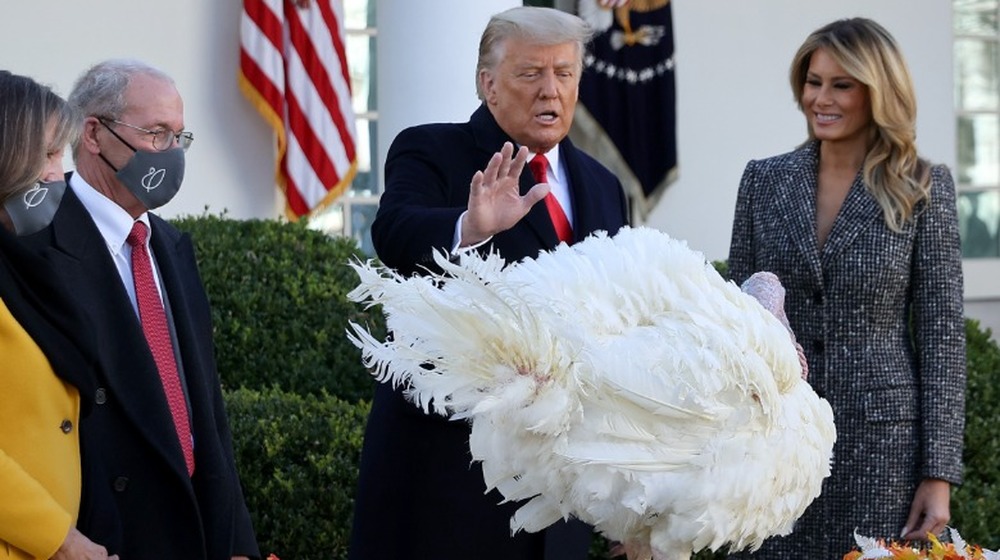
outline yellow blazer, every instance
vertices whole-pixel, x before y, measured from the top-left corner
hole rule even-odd
[[[80,397],[76,388],[57,376],[45,355],[11,313],[4,301],[0,298],[0,393],[0,511],[0,559],[51,558],[76,522],[81,493],[80,447],[77,429],[80,415]]]

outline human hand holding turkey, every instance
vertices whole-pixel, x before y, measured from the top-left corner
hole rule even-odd
[[[550,190],[548,185],[543,183],[534,185],[524,196],[520,196],[519,179],[528,157],[528,149],[523,146],[515,153],[513,143],[505,142],[500,152],[493,155],[485,169],[474,174],[471,181],[468,209],[462,220],[461,231],[461,246],[467,246],[479,243],[496,234],[511,228],[529,212],[532,206],[544,198]]]

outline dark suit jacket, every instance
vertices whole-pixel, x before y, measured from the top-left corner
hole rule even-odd
[[[0,297],[21,326],[42,350],[58,376],[76,387],[83,396],[96,388],[94,373],[96,359],[92,351],[93,333],[74,301],[69,298],[70,285],[63,284],[49,264],[0,226]],[[89,413],[89,402],[81,398],[82,414]]]
[[[92,394],[82,396],[92,402],[93,411],[81,427],[81,433],[97,439],[96,449],[85,451],[84,461],[103,470],[102,484],[86,488],[79,527],[126,560],[173,558],[220,560],[236,555],[260,556],[235,467],[231,438],[215,364],[209,304],[199,276],[190,238],[150,213],[152,231],[151,246],[172,311],[192,418],[196,467],[193,477],[188,476],[157,370],[140,325],[103,238],[81,201],[68,189],[51,226],[24,239],[54,263],[93,326],[102,373]]]
[[[352,538],[351,559],[486,559],[585,558],[591,530],[579,523],[548,530],[549,537],[522,533],[511,539],[509,520],[518,504],[497,505],[502,498],[496,491],[486,494],[480,466],[471,462],[468,424],[424,414],[387,385],[377,389],[365,437]],[[509,139],[484,106],[479,108],[468,123],[424,125],[402,131],[392,144],[385,165],[386,186],[372,230],[374,244],[381,261],[407,275],[433,266],[432,250],[450,250],[457,220],[467,206],[470,180]],[[626,203],[620,183],[609,171],[565,140],[560,145],[560,156],[568,172],[574,217],[574,237],[577,241],[600,229],[613,234],[627,222]],[[557,245],[557,236],[542,202],[514,227],[497,235],[480,250],[496,250],[510,262],[534,256]],[[522,194],[534,184],[526,165],[521,178]]]
[[[808,550],[811,558],[836,558],[851,548],[854,529],[865,535],[897,535],[905,523],[914,490],[922,478],[940,478],[957,483],[961,480],[965,391],[965,350],[962,311],[962,275],[954,186],[947,167],[932,166],[930,200],[919,203],[900,233],[888,228],[879,205],[859,174],[850,189],[822,249],[818,245],[815,224],[818,144],[812,142],[797,151],[748,164],[739,189],[729,260],[732,279],[739,283],[755,271],[776,272],[786,289],[786,314],[809,362],[809,384],[832,405],[837,429],[831,477],[824,481],[822,495],[810,506],[790,537],[769,540],[755,558],[788,558]]]

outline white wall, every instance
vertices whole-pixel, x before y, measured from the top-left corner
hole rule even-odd
[[[377,57],[379,162],[384,162],[391,140],[405,127],[431,122],[464,122],[480,104],[475,91],[479,38],[491,15],[523,3],[519,0],[425,0],[419,1],[377,0],[378,25]]]
[[[909,63],[918,97],[918,144],[923,155],[933,161],[953,165],[955,157],[955,130],[952,95],[951,0],[921,0],[918,10],[912,0],[844,0],[833,2],[798,0],[688,0],[672,3],[677,67],[679,176],[650,217],[649,224],[687,241],[712,259],[726,258],[737,187],[747,160],[787,152],[806,138],[805,121],[794,102],[787,76],[792,56],[809,33],[834,19],[857,16],[869,17],[881,23],[896,37]]]

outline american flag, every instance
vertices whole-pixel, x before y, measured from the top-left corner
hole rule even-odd
[[[240,88],[275,131],[277,142],[276,182],[286,195],[286,216],[295,220],[329,204],[347,190],[357,170],[356,137],[345,45],[343,0],[244,0],[241,27],[241,44],[239,78]]]

